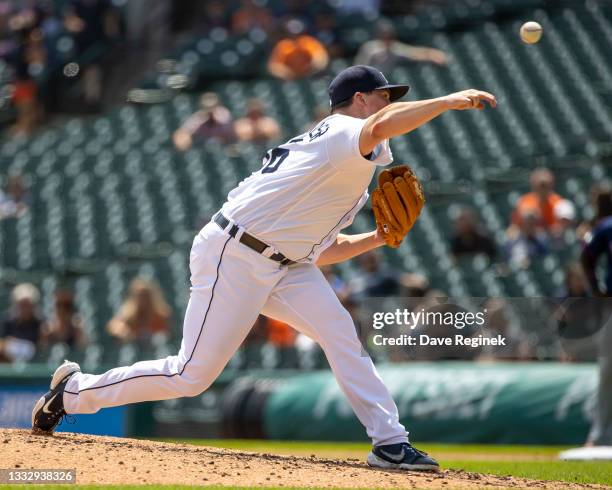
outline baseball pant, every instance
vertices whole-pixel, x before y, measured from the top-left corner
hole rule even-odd
[[[68,414],[94,413],[103,408],[139,402],[198,395],[210,386],[242,343],[260,313],[288,323],[320,344],[324,351],[340,387],[375,445],[407,442],[407,433],[399,421],[397,407],[378,374],[370,358],[364,354],[351,317],[341,304],[319,269],[311,264],[299,264],[283,267],[231,238],[214,223],[209,223],[195,238],[190,256],[191,293],[184,320],[182,344],[178,355],[156,360],[138,362],[130,366],[114,368],[101,375],[78,373],[71,377],[64,392],[64,405]]]
[[[610,346],[612,346],[612,309],[607,302],[606,307],[606,314],[604,317],[606,322],[596,337],[600,350],[598,357],[599,371],[599,379],[596,403],[593,417],[593,421],[587,441],[595,445],[602,446],[612,446],[612,355],[610,352]]]

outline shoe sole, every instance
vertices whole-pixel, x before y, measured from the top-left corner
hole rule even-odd
[[[53,375],[50,385],[50,389],[53,390],[68,376],[76,372],[80,372],[81,370],[79,364],[75,362],[66,361],[56,369]]]
[[[77,372],[80,372],[80,365],[74,362],[65,361],[64,363],[57,368],[53,375],[50,385],[50,390],[54,390],[65,378]],[[32,414],[32,426],[34,431],[41,433],[53,433],[54,428],[50,431],[44,431],[34,428],[35,415],[42,409],[46,401],[46,393],[38,400],[33,409]]]
[[[372,467],[387,469],[396,469],[414,471],[418,471],[439,472],[441,468],[437,465],[433,465],[415,464],[413,465],[405,463],[393,463],[385,460],[375,455],[374,453],[370,452],[367,458],[367,464]]]
[[[41,410],[45,403],[45,395],[43,395],[37,402],[34,407],[32,413],[32,418],[31,416],[32,422],[31,421],[32,429],[32,430],[39,433],[44,433],[46,432],[34,427],[35,421],[35,417],[37,413]]]

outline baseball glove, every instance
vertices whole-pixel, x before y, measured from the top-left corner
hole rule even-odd
[[[378,231],[383,237],[387,245],[394,248],[398,248],[403,239],[412,227],[419,215],[425,202],[424,194],[421,184],[409,166],[401,165],[381,172],[378,179],[378,187],[372,192],[372,207]]]

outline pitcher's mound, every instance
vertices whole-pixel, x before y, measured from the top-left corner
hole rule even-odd
[[[162,484],[250,486],[393,488],[431,488],[462,489],[503,487],[548,489],[569,488],[598,488],[596,485],[580,485],[538,481],[507,477],[499,477],[446,469],[440,473],[422,473],[371,469],[364,462],[274,455],[170,443],[66,433],[59,433],[53,436],[36,435],[26,430],[0,429],[0,452],[2,456],[1,467],[25,469],[76,469],[76,482],[80,484]]]

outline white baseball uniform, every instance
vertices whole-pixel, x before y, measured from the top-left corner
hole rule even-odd
[[[359,152],[359,136],[365,121],[343,115],[330,115],[311,130],[268,152],[262,168],[243,181],[231,192],[221,211],[231,222],[223,231],[215,222],[208,223],[194,239],[190,257],[191,295],[184,319],[182,344],[178,355],[113,369],[101,375],[76,373],[67,383],[64,398],[66,413],[93,413],[102,408],[138,402],[198,395],[209,387],[241,344],[260,313],[287,323],[321,344],[338,383],[374,444],[393,444],[407,441],[407,433],[399,421],[397,408],[369,357],[363,353],[352,319],[314,263],[322,251],[334,242],[340,230],[349,225],[368,197],[367,189],[377,165],[387,165],[393,160],[387,141],[380,143],[368,160]],[[262,255],[238,241],[244,230],[270,246]],[[267,257],[278,251],[298,263],[285,267]],[[241,228],[233,239],[227,232],[235,224]]]

